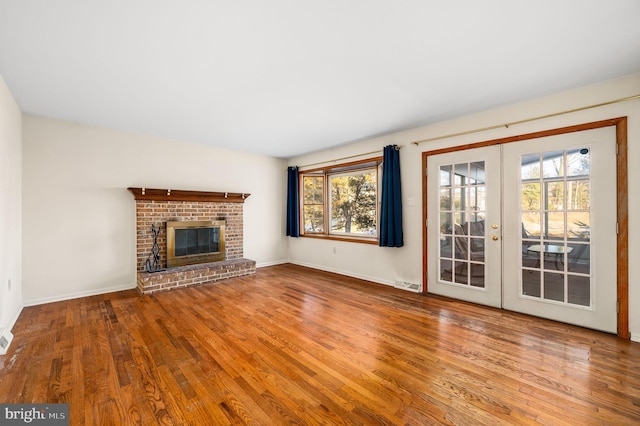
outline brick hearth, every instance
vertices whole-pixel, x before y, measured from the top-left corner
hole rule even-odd
[[[234,277],[255,274],[255,261],[243,258],[243,203],[249,194],[212,193],[208,192],[158,190],[154,189],[129,188],[136,199],[136,229],[137,287],[140,294],[148,294],[218,281]],[[161,229],[158,240],[161,267],[166,269],[166,221],[204,221],[206,220],[225,220],[225,237],[226,249],[224,261],[177,267],[151,273],[145,271],[145,263],[151,252],[153,243],[152,224]]]

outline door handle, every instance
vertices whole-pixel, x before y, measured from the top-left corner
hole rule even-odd
[[[493,235],[492,238],[492,240],[496,241],[500,238],[496,235]]]

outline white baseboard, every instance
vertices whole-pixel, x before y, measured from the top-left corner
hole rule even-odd
[[[25,305],[21,304],[7,324],[2,324],[0,328],[6,328],[6,329],[11,331],[15,325]]]
[[[360,274],[356,274],[352,272],[340,270],[312,264],[304,262],[291,261],[287,262],[290,263],[315,269],[321,270],[326,272],[330,272],[354,278],[360,279],[394,287],[396,282],[387,280],[376,277],[369,276]]]
[[[256,263],[256,268],[260,268],[265,267],[278,265],[288,263],[290,262],[287,260],[280,260],[278,261],[268,262]]]
[[[24,300],[23,303],[24,307],[39,305],[49,303],[62,301],[74,299],[89,296],[99,295],[119,291],[135,289],[136,285],[127,284],[127,285],[116,286],[105,288],[91,290],[48,297]]]

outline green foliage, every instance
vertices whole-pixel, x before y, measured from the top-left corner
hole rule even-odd
[[[335,176],[331,178],[331,215],[332,221],[331,228],[335,231],[349,233],[356,232],[363,233],[376,229],[376,174],[372,171],[355,174],[339,176]]]

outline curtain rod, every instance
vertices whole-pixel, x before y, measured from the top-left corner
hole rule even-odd
[[[629,101],[640,98],[640,94],[632,96],[601,103],[578,108],[563,111],[540,116],[507,123],[456,133],[410,142],[414,145],[418,146],[423,143],[438,140],[459,136],[497,129],[502,127],[509,128],[510,126],[538,120],[585,110],[618,103]]]
[[[302,168],[314,166],[322,164],[334,162],[341,161],[358,157],[375,154],[379,154],[381,150],[377,150],[375,151],[369,152],[340,158],[314,163],[298,166],[298,168]],[[400,145],[396,145],[396,149],[399,149],[403,147]]]

